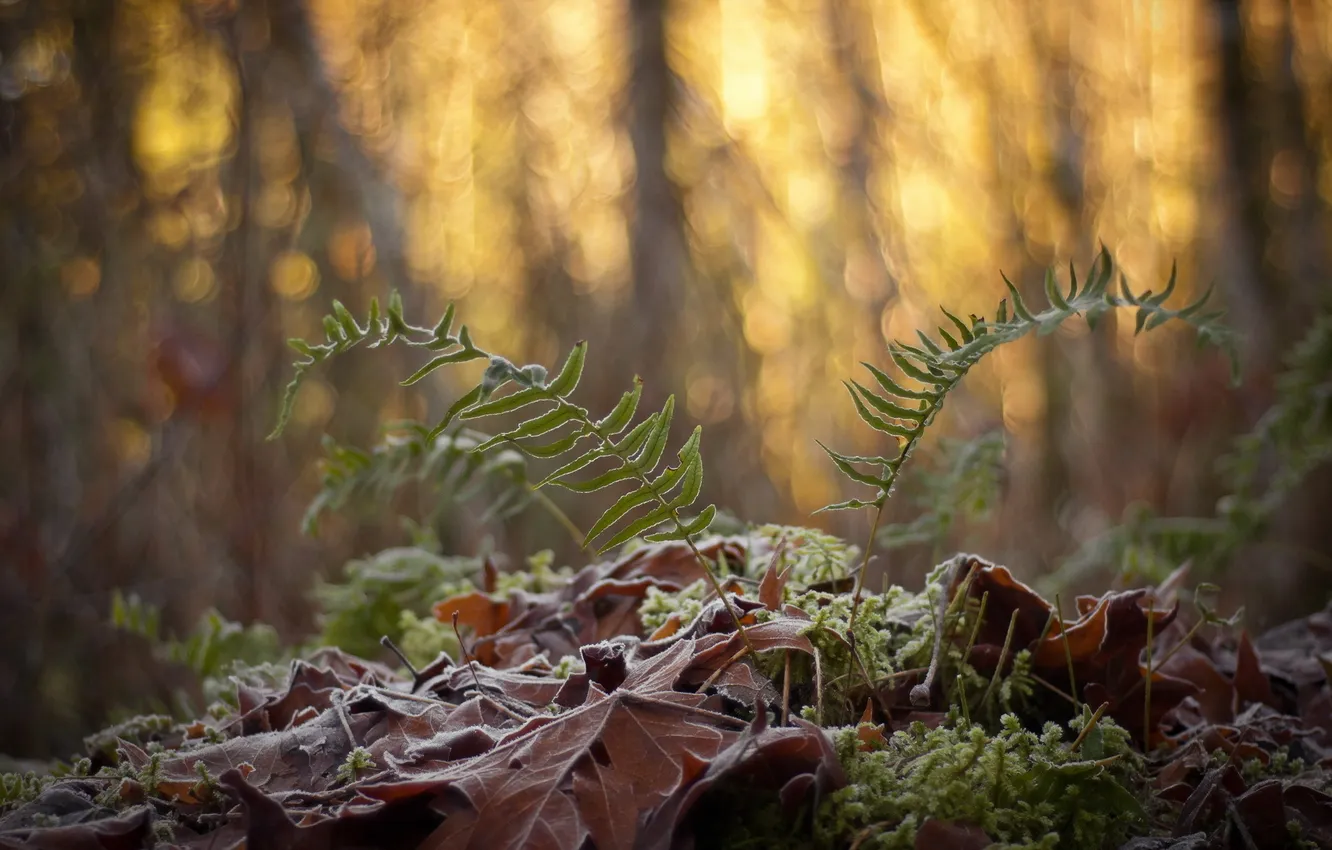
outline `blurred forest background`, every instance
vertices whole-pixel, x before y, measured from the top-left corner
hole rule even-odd
[[[429,325],[451,299],[483,347],[554,365],[577,339],[592,342],[583,402],[606,410],[637,372],[653,405],[674,391],[682,403],[673,444],[702,422],[708,498],[747,520],[817,524],[862,543],[865,516],[808,514],[849,493],[814,441],[872,454],[877,435],[859,423],[840,383],[865,361],[886,364],[885,340],[938,324],[940,303],[959,314],[992,312],[1002,290],[999,269],[1037,299],[1047,264],[1086,266],[1103,242],[1138,289],[1159,289],[1177,260],[1183,298],[1214,284],[1243,340],[1245,384],[1231,390],[1224,359],[1172,326],[1135,339],[1131,320],[1071,328],[1000,350],[949,403],[941,430],[964,438],[1001,428],[1007,441],[1002,509],[956,542],[1036,577],[1141,501],[1168,515],[1211,514],[1218,495],[1214,459],[1267,408],[1285,349],[1332,299],[1332,4],[1315,0],[0,0],[0,694],[0,753],[59,755],[154,682],[145,650],[107,625],[111,590],[135,590],[183,629],[210,604],[241,621],[265,620],[292,638],[311,629],[310,583],[353,557],[408,539],[395,518],[326,517],[320,537],[301,536],[300,516],[319,485],[320,437],[369,447],[387,420],[438,416],[454,397],[444,375],[405,391],[395,382],[416,367],[398,350],[342,356],[306,385],[283,439],[265,443],[291,363],[286,337],[316,338],[333,297],[364,317],[370,297],[400,288],[417,323]],[[1328,571],[1300,552],[1330,552],[1327,479],[1311,482],[1273,535],[1297,544],[1252,554],[1228,581],[1269,619],[1323,604]],[[468,555],[490,545],[513,556],[568,541],[540,510],[499,523],[451,514],[443,549]],[[897,580],[916,581],[929,558],[902,552]],[[562,502],[584,528],[604,504]],[[579,565],[583,557],[567,544],[557,561]],[[892,518],[909,520],[914,506],[900,499]]]

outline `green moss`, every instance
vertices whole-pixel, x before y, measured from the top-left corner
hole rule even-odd
[[[444,651],[457,660],[461,655],[460,646],[451,624],[442,623],[434,617],[429,615],[422,617],[410,610],[405,610],[400,613],[399,626],[401,636],[398,645],[411,663],[418,668],[426,666]]]
[[[790,569],[789,577],[790,587],[803,588],[813,584],[847,577],[859,562],[860,549],[820,530],[796,526],[766,524],[754,528],[750,534],[752,538],[766,540],[771,548],[784,539],[785,545],[780,566]],[[768,555],[762,555],[752,561],[749,571],[751,575],[760,575],[767,565]]]
[[[682,623],[686,624],[692,621],[702,610],[704,598],[709,595],[710,586],[702,578],[677,592],[664,591],[655,587],[649,587],[646,595],[637,612],[646,633],[650,634],[660,627],[674,614],[679,614]]]
[[[363,775],[375,769],[377,765],[368,749],[359,746],[352,749],[338,769],[337,778],[340,782],[347,783],[354,782]]]
[[[1000,844],[1011,847],[1088,848],[1119,844],[1143,817],[1139,799],[1127,789],[1139,785],[1140,765],[1130,751],[1128,734],[1108,720],[1100,720],[1094,754],[1089,735],[1076,752],[1063,742],[1063,729],[1047,723],[1040,735],[1023,728],[1019,719],[1012,714],[1003,716],[998,733],[990,734],[977,725],[957,721],[929,731],[919,722],[893,735],[882,749],[862,753],[854,726],[832,731],[835,745],[851,784],[831,795],[818,812],[819,832],[838,842],[866,833],[861,847],[911,848],[918,828],[927,818],[962,821],[978,825]]]
[[[13,773],[0,774],[0,814],[34,800],[56,778],[49,775],[40,775],[32,771],[23,774]]]
[[[566,679],[570,676],[576,673],[584,672],[585,666],[580,657],[571,655],[565,655],[554,666],[551,673],[555,678]]]

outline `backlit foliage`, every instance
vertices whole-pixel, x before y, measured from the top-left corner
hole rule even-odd
[[[1068,319],[1083,313],[1092,324],[1111,308],[1124,307],[1135,309],[1135,332],[1152,329],[1173,319],[1193,324],[1201,339],[1225,348],[1231,358],[1233,379],[1239,380],[1238,352],[1232,331],[1220,322],[1221,312],[1203,312],[1211,292],[1176,310],[1163,306],[1177,288],[1174,271],[1163,291],[1134,293],[1125,278],[1120,278],[1120,296],[1110,291],[1112,264],[1109,254],[1103,250],[1081,290],[1071,267],[1068,293],[1062,293],[1051,270],[1045,276],[1045,292],[1051,306],[1040,312],[1031,312],[1016,287],[1005,279],[1012,302],[1010,318],[1008,299],[1001,300],[993,321],[972,316],[969,323],[944,310],[951,327],[938,329],[938,340],[918,331],[920,346],[890,341],[889,353],[909,388],[871,364],[863,364],[874,379],[873,389],[853,380],[845,386],[863,423],[897,441],[895,454],[878,456],[850,456],[823,447],[841,472],[855,482],[877,488],[871,499],[853,499],[827,506],[826,511],[871,507],[881,509],[893,490],[903,466],[943,406],[945,399],[979,360],[994,349],[1033,333],[1050,334]],[[859,467],[866,465],[878,466],[878,472],[863,472]]]
[[[375,299],[363,328],[341,303],[334,302],[334,313],[324,318],[326,341],[318,345],[291,339],[290,345],[302,355],[286,393],[274,437],[283,429],[307,369],[368,339],[371,349],[398,341],[438,353],[402,383],[411,385],[444,366],[482,359],[489,363],[478,384],[455,400],[439,422],[423,434],[426,440],[436,440],[454,420],[480,420],[522,410],[527,418],[514,427],[482,441],[469,451],[477,457],[499,447],[512,447],[528,457],[563,461],[534,486],[554,485],[577,493],[590,493],[629,481],[635,488],[621,495],[586,533],[585,543],[602,538],[597,550],[601,553],[642,535],[649,541],[687,540],[706,531],[717,511],[711,504],[690,519],[679,513],[693,504],[701,492],[703,472],[699,446],[702,428],[698,426],[677,452],[677,465],[657,472],[666,449],[675,402],[671,395],[661,409],[635,422],[643,385],[638,379],[609,412],[597,419],[569,400],[582,375],[587,356],[587,342],[577,343],[553,378],[539,363],[519,367],[505,358],[476,346],[465,323],[454,332],[455,311],[451,304],[433,330],[409,326],[402,315],[402,303],[395,294],[383,316]],[[583,472],[608,460],[611,467],[589,478]],[[513,391],[495,398],[496,392],[507,387]],[[578,447],[586,440],[591,448]]]

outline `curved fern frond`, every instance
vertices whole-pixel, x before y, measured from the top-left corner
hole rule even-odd
[[[1112,308],[1131,307],[1136,309],[1135,334],[1175,319],[1194,325],[1200,340],[1220,347],[1229,355],[1233,380],[1239,380],[1238,350],[1233,332],[1221,322],[1222,312],[1204,312],[1211,290],[1197,300],[1175,311],[1163,305],[1173,293],[1177,281],[1174,267],[1162,293],[1134,293],[1121,274],[1119,295],[1110,290],[1114,264],[1104,246],[1081,290],[1071,264],[1069,289],[1066,294],[1059,289],[1052,270],[1045,275],[1045,292],[1050,306],[1034,313],[1025,302],[1018,288],[1001,273],[1010,298],[1001,300],[992,321],[971,315],[969,324],[944,311],[957,336],[938,329],[946,348],[921,332],[921,348],[898,342],[889,343],[889,356],[903,376],[919,387],[906,387],[869,364],[864,364],[879,386],[877,392],[854,383],[846,385],[860,418],[870,427],[895,438],[896,451],[888,455],[854,458],[823,447],[839,470],[854,481],[875,488],[871,499],[853,499],[827,506],[820,511],[876,508],[855,588],[849,624],[854,629],[871,551],[884,513],[884,505],[895,487],[903,466],[953,390],[979,360],[995,348],[1034,333],[1048,335],[1067,319],[1082,313],[1091,325]]]
[[[456,310],[451,303],[441,320],[433,330],[408,325],[403,316],[403,304],[399,294],[395,291],[390,297],[387,311],[382,312],[377,298],[372,298],[365,326],[361,326],[343,304],[335,299],[332,303],[333,312],[323,318],[325,341],[319,345],[297,338],[288,339],[288,345],[301,356],[294,364],[296,373],[285,388],[276,423],[266,439],[275,440],[285,429],[290,420],[296,396],[309,370],[335,355],[343,353],[365,342],[368,348],[378,348],[400,341],[409,345],[444,352],[433,358],[406,381],[404,385],[414,383],[433,371],[445,365],[484,358],[488,356],[473,345],[466,325],[461,326],[456,335],[451,332]]]
[[[674,398],[630,428],[641,401],[642,385],[639,378],[606,416],[593,420],[588,410],[568,400],[580,381],[587,360],[587,342],[577,343],[553,378],[540,364],[520,366],[476,346],[464,324],[453,333],[455,313],[451,304],[433,330],[411,326],[403,319],[401,299],[394,293],[385,314],[372,299],[368,321],[361,327],[341,303],[334,301],[333,314],[325,318],[326,342],[317,346],[297,339],[288,342],[301,356],[285,393],[274,437],[286,426],[299,387],[310,368],[365,341],[371,349],[400,341],[439,352],[401,383],[411,385],[445,366],[483,358],[490,361],[479,383],[460,397],[432,429],[420,429],[395,449],[384,451],[380,462],[356,449],[332,445],[322,494],[306,515],[309,523],[325,508],[344,502],[347,489],[368,484],[376,472],[394,476],[395,463],[432,458],[450,465],[440,471],[446,475],[460,461],[465,478],[486,467],[481,458],[503,445],[537,459],[565,459],[562,465],[535,486],[553,485],[585,494],[627,481],[637,485],[601,515],[585,542],[615,531],[596,550],[601,553],[641,534],[651,541],[683,540],[706,531],[716,511],[711,504],[691,519],[680,514],[695,502],[703,484],[698,429],[678,452],[676,465],[659,472],[674,408]],[[471,421],[521,411],[525,419],[513,428],[466,446],[468,438],[439,440],[454,420]],[[582,479],[575,474],[600,463],[611,467],[592,477]],[[575,453],[586,440],[594,445]],[[640,516],[630,516],[655,502]]]
[[[435,427],[420,434],[422,441],[435,441],[454,420],[469,422],[520,411],[523,419],[516,426],[483,440],[469,452],[476,457],[506,446],[533,458],[561,460],[561,465],[535,486],[553,485],[579,493],[589,493],[627,482],[632,485],[597,520],[583,544],[602,539],[596,551],[603,552],[641,535],[650,541],[686,541],[744,636],[738,615],[692,539],[707,530],[717,512],[711,504],[692,516],[684,516],[701,494],[703,475],[698,427],[676,454],[677,464],[661,469],[674,410],[674,397],[634,424],[643,390],[639,378],[607,414],[597,419],[570,399],[583,374],[587,356],[587,342],[577,342],[553,378],[542,364],[519,365],[476,346],[464,324],[453,334],[454,309],[451,305],[433,330],[409,326],[403,318],[401,300],[394,293],[384,316],[374,300],[366,326],[362,328],[341,304],[334,302],[334,313],[325,319],[326,342],[318,346],[294,339],[289,344],[302,355],[285,395],[274,436],[286,425],[299,385],[310,368],[365,341],[374,348],[398,341],[439,352],[402,383],[409,386],[444,366],[483,358],[489,362],[478,384],[458,398]],[[354,453],[346,455],[349,470],[364,469],[367,461]]]
[[[1071,265],[1069,291],[1060,290],[1052,270],[1044,276],[1048,308],[1035,313],[1025,302],[1016,286],[1003,277],[1010,297],[1000,301],[994,320],[971,316],[969,323],[943,311],[955,333],[939,328],[939,341],[919,333],[921,347],[890,341],[889,356],[910,387],[868,363],[863,364],[874,380],[873,388],[852,380],[845,385],[862,422],[896,440],[896,452],[883,456],[851,457],[822,446],[839,470],[851,480],[875,488],[872,498],[850,500],[827,506],[822,511],[881,507],[892,492],[904,464],[944,404],[945,399],[980,359],[996,348],[1034,332],[1041,336],[1053,332],[1066,320],[1081,313],[1092,324],[1112,308],[1135,308],[1135,332],[1149,331],[1171,320],[1185,321],[1196,329],[1200,340],[1221,347],[1230,358],[1233,378],[1238,380],[1238,355],[1234,332],[1220,321],[1222,312],[1203,310],[1210,296],[1210,290],[1194,302],[1175,310],[1163,305],[1175,290],[1176,273],[1173,268],[1167,286],[1157,295],[1149,291],[1135,294],[1121,274],[1119,295],[1110,290],[1113,262],[1103,248],[1081,290]]]

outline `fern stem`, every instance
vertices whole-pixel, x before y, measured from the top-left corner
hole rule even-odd
[[[861,566],[856,578],[853,600],[853,605],[848,623],[848,637],[853,650],[855,646],[854,628],[862,598],[865,576],[867,572],[876,535],[882,520],[886,501],[880,501],[871,528],[863,556]]]
[[[528,483],[527,488],[536,501],[567,531],[581,550],[586,547],[586,540],[583,532],[559,506],[539,489]]]
[[[867,686],[874,695],[878,694],[875,684],[859,654],[854,628],[862,597],[865,578],[868,568],[873,544],[884,513],[884,502],[880,502],[873,521],[859,572],[856,577],[852,609],[848,622],[847,635],[850,663],[858,666],[865,678]],[[884,706],[885,716],[891,719],[886,706]],[[847,673],[848,679],[852,671],[848,669]]]

